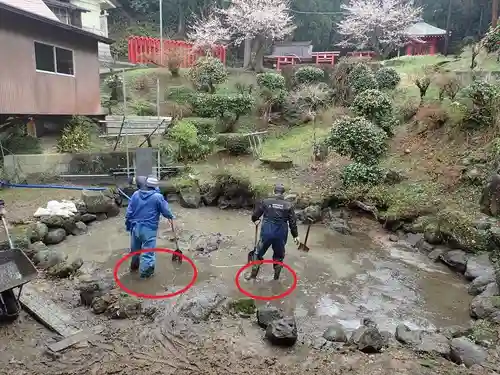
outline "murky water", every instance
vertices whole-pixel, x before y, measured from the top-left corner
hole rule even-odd
[[[370,238],[366,224],[353,222],[354,234],[349,236],[338,234],[319,224],[312,227],[308,242],[310,253],[299,252],[290,240],[285,261],[298,274],[297,288],[290,296],[270,302],[303,319],[302,328],[311,333],[321,333],[327,323],[338,321],[348,329],[357,328],[361,317],[372,317],[382,329],[393,331],[397,324],[404,322],[411,327],[433,328],[439,326],[462,324],[469,320],[467,307],[470,300],[464,282],[441,265],[433,263],[425,256],[403,246],[387,248],[375,244]],[[223,211],[213,208],[203,208],[196,210],[187,210],[174,205],[180,237],[184,240],[179,243],[185,254],[195,262],[199,273],[197,283],[213,280],[223,281],[230,296],[243,296],[235,284],[235,275],[239,268],[245,264],[248,251],[253,247],[254,229],[248,212]],[[58,247],[69,254],[112,268],[118,259],[127,253],[129,242],[122,216],[94,224],[87,235],[69,238]],[[124,263],[119,271],[122,282],[129,288],[140,293],[157,294],[171,293],[188,284],[193,275],[192,267],[186,262],[179,266],[173,265],[169,254],[157,254],[156,276],[149,280],[140,280],[137,275],[128,274],[129,262]],[[272,265],[263,265],[257,280],[248,281],[243,277],[249,270],[240,278],[242,288],[255,295],[271,296],[284,292],[292,285],[293,276],[285,269],[279,282],[272,280]],[[219,250],[206,255],[188,251],[190,245],[185,242],[189,235],[198,232],[218,232],[231,237]],[[173,248],[172,233],[164,221],[159,232],[158,247]],[[305,233],[305,226],[299,229],[302,239]],[[369,224],[373,230],[377,229],[377,223]],[[272,250],[265,257],[271,259]]]

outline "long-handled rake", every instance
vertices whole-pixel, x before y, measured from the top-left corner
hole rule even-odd
[[[253,250],[251,250],[248,254],[247,259],[248,263],[252,262],[254,258],[254,254],[255,256],[257,252],[258,236],[258,233],[259,229],[260,221],[257,221],[255,224],[255,229],[254,246]]]

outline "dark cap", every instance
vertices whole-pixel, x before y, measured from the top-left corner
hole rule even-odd
[[[284,194],[285,192],[285,188],[283,184],[276,184],[274,188],[274,193],[277,194]]]

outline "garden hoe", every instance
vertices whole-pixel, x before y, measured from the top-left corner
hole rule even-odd
[[[254,256],[258,253],[257,252],[258,234],[260,222],[260,220],[255,223],[255,229],[254,248],[248,254],[248,260],[247,258],[248,263],[252,262],[254,260]]]
[[[307,246],[307,242],[310,230],[312,224],[312,220],[308,219],[309,223],[307,229],[305,238],[303,243],[300,243],[298,247],[298,250],[306,252],[307,252],[311,249]]]
[[[175,253],[172,254],[172,262],[176,262],[180,264],[182,263],[182,252],[179,248],[178,239],[177,235],[173,222],[171,222],[171,228],[174,235],[174,239],[176,248]]]

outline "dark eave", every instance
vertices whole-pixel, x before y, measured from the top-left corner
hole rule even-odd
[[[3,9],[9,12],[17,14],[33,20],[39,21],[43,23],[57,27],[84,36],[92,38],[100,42],[107,44],[112,44],[114,41],[111,39],[79,28],[75,26],[66,24],[59,21],[54,20],[32,13],[9,5],[2,2],[0,2],[0,9]]]

